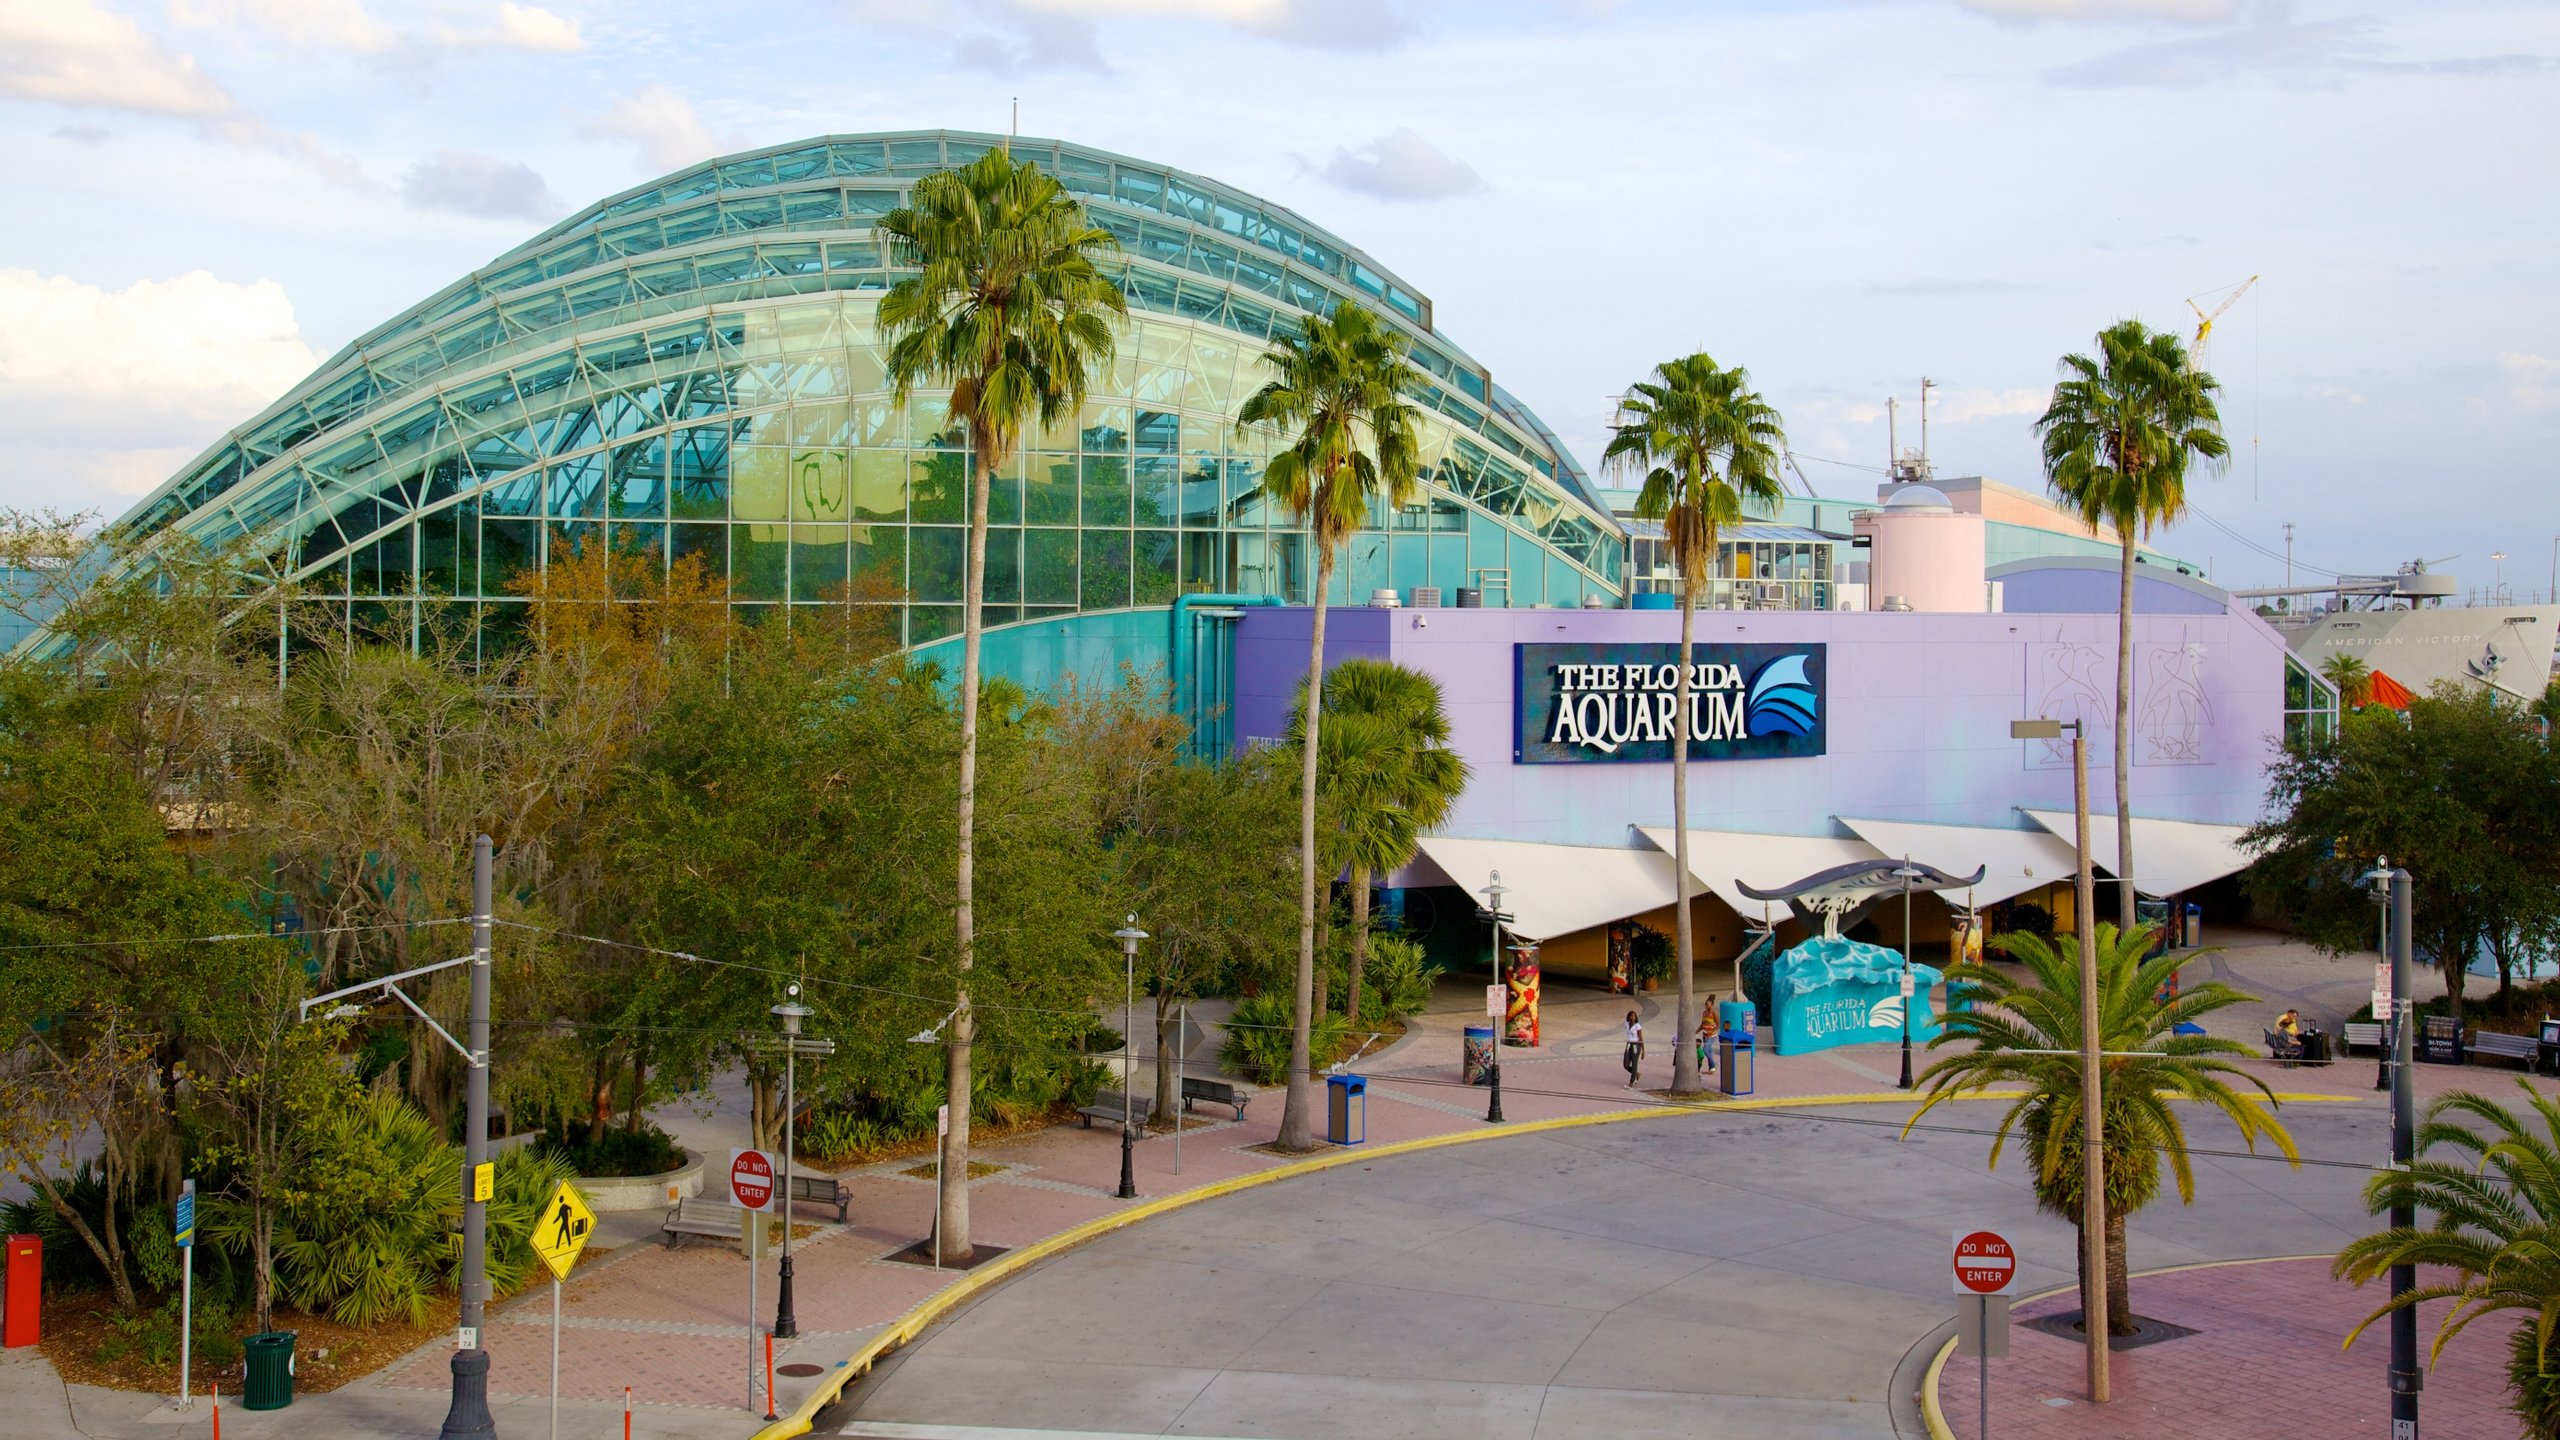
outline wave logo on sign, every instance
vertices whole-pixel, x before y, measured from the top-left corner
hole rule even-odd
[[[1900,995],[1889,995],[1875,1002],[1868,1013],[1867,1024],[1870,1029],[1900,1029],[1904,1019],[1904,1003]]]
[[[1750,736],[1779,735],[1809,735],[1814,731],[1819,719],[1819,698],[1807,670],[1807,657],[1801,653],[1779,656],[1763,664],[1752,676],[1748,689],[1745,732]]]

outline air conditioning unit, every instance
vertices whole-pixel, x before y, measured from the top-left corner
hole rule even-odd
[[[1413,608],[1440,608],[1442,604],[1442,591],[1439,587],[1425,586],[1415,586],[1411,593],[1411,604]]]

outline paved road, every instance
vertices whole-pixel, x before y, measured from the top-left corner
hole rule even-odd
[[[1459,1146],[1301,1177],[1163,1216],[1057,1258],[1002,1286],[898,1355],[825,1421],[842,1435],[927,1437],[1047,1431],[1315,1440],[1319,1437],[1746,1437],[1781,1440],[1919,1433],[1896,1367],[1952,1310],[1946,1255],[1954,1226],[1998,1222],[2023,1240],[2028,1290],[2069,1282],[2073,1231],[2036,1211],[2016,1152],[1988,1173],[1984,1136],[1940,1131],[1897,1142],[1898,1104],[1819,1111],[1668,1117]],[[2331,1250],[2363,1225],[2359,1170],[2200,1158],[2196,1206],[2161,1202],[2133,1222],[2134,1267]],[[2387,1118],[2378,1105],[2293,1106],[2285,1113],[2308,1156],[2363,1163],[2381,1151]],[[1985,1127],[1997,1111],[1975,1102],[1937,1112],[1952,1127]],[[2197,1116],[2195,1144],[2239,1149],[2227,1123]]]

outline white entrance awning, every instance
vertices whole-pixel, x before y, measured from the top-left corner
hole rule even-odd
[[[1855,838],[1811,837],[1691,829],[1688,833],[1691,872],[1697,884],[1722,900],[1740,916],[1755,919],[1765,912],[1784,919],[1783,907],[1743,896],[1737,885],[1743,881],[1763,890],[1774,889],[1838,866],[1884,858],[1883,852]],[[1669,856],[1676,839],[1670,827],[1640,829],[1645,839]]]
[[[1482,890],[1497,869],[1505,885],[1504,908],[1516,917],[1508,927],[1527,938],[1546,940],[1675,904],[1677,893],[1671,857],[1645,849],[1572,846],[1515,841],[1426,837],[1419,842],[1422,853],[1451,881],[1482,903]]]
[[[1953,905],[1969,895],[1976,907],[1991,905],[2056,882],[2069,883],[2077,871],[2072,845],[2041,828],[2011,829],[1842,818],[1841,823],[1888,856],[1904,856],[1954,874],[1970,874],[1978,866],[1986,871],[1983,881],[1969,890],[1948,890],[1944,897]]]
[[[2245,868],[2256,856],[2240,844],[2243,827],[2137,817],[2133,818],[2136,892],[2158,898],[2179,894]],[[2090,850],[2094,865],[2118,876],[2116,819],[2112,812],[2092,812]],[[2029,818],[2068,845],[2075,825],[2072,812],[2027,810]]]

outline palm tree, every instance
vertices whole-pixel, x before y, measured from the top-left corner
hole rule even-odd
[[[2372,673],[2366,662],[2351,654],[2341,652],[2330,655],[2320,666],[2321,673],[2338,691],[2342,703],[2350,710],[2359,709],[2369,703],[2373,687]]]
[[[2392,1228],[2355,1239],[2340,1252],[2333,1273],[2359,1286],[2386,1276],[2395,1265],[2440,1266],[2455,1273],[2449,1282],[2420,1286],[2383,1304],[2347,1335],[2348,1345],[2367,1327],[2397,1310],[2444,1298],[2458,1302],[2442,1318],[2430,1354],[2430,1365],[2468,1324],[2501,1310],[2521,1311],[2535,1319],[2512,1332],[2508,1372],[2517,1416],[2530,1436],[2560,1434],[2560,1379],[2552,1370],[2555,1316],[2560,1314],[2560,1102],[2518,1078],[2530,1115],[2508,1109],[2481,1095],[2456,1091],[2433,1102],[2416,1137],[2418,1157],[2406,1171],[2382,1170],[2367,1183],[2366,1202],[2375,1216],[2402,1207],[2431,1211],[2435,1221],[2424,1228]],[[2453,1153],[2454,1159],[2428,1158],[2438,1148]],[[2480,1130],[2457,1122],[2457,1116],[2479,1121]]]
[[[2104,1056],[2101,1101],[2109,1334],[2132,1333],[2125,1246],[2125,1218],[2157,1197],[2164,1156],[2183,1204],[2193,1201],[2193,1179],[2185,1133],[2173,1100],[2208,1103],[2230,1116],[2253,1151],[2261,1135],[2298,1164],[2294,1141],[2273,1114],[2274,1094],[2227,1057],[2252,1053],[2238,1041],[2175,1032],[2178,1024],[2254,998],[2218,981],[2186,986],[2173,998],[2161,998],[2177,968],[2195,954],[2146,956],[2155,934],[2151,926],[2124,931],[2100,921],[2095,927],[2100,1050]],[[2032,934],[2011,933],[1993,942],[2029,972],[2023,978],[1978,962],[1950,966],[1945,979],[1970,994],[1974,1008],[1946,1014],[1931,1048],[1966,1047],[1936,1060],[1918,1078],[1924,1094],[1904,1133],[1939,1103],[2003,1083],[2025,1087],[1999,1121],[1990,1161],[1995,1167],[2013,1129],[2037,1164],[2035,1189],[2041,1208],[2081,1224],[2085,1169],[2082,1157],[2081,988],[2079,958]],[[2237,1076],[2257,1093],[2232,1085],[2226,1077]],[[2083,1269],[2084,1315],[2089,1278]]]
[[[2093,530],[2112,528],[2121,546],[2117,680],[2114,725],[2114,781],[2118,823],[2119,929],[2135,926],[2135,869],[2129,789],[2132,739],[2129,717],[2133,682],[2132,621],[2137,542],[2158,525],[2174,523],[2186,514],[2185,481],[2191,461],[2202,460],[2217,467],[2229,454],[2213,396],[2220,386],[2213,377],[2194,368],[2179,337],[2127,319],[2098,333],[2099,358],[2070,353],[2058,363],[2063,377],[2036,425],[2049,487]]]
[[[1712,580],[1723,528],[1742,520],[1744,501],[1775,506],[1784,496],[1776,466],[1784,440],[1780,416],[1750,386],[1745,368],[1722,368],[1701,352],[1665,363],[1626,394],[1603,457],[1604,470],[1642,477],[1635,514],[1663,525],[1664,539],[1679,575],[1680,631],[1676,705],[1681,737],[1672,746],[1675,871],[1678,889],[1675,930],[1679,1018],[1674,1034],[1674,1093],[1697,1092],[1700,1071],[1694,1049],[1681,1039],[1695,1033],[1699,1020],[1694,980],[1694,936],[1690,909],[1695,884],[1689,868],[1689,739],[1694,621],[1699,592]]]
[[[1327,592],[1337,553],[1379,500],[1400,507],[1419,495],[1417,412],[1407,400],[1406,346],[1367,309],[1345,300],[1329,316],[1307,315],[1297,335],[1277,337],[1265,359],[1275,375],[1243,404],[1238,428],[1266,425],[1296,431],[1296,437],[1272,456],[1261,490],[1309,528],[1316,561],[1301,780],[1301,901],[1300,948],[1288,1084],[1278,1143],[1284,1150],[1310,1147],[1309,1016],[1313,1000],[1319,859],[1317,837],[1318,759],[1322,746],[1322,685]]]
[[[947,1084],[955,1113],[943,1147],[941,1174],[968,1174],[971,1049],[975,1026],[967,979],[974,962],[975,812],[985,571],[992,476],[1017,450],[1025,429],[1077,415],[1093,375],[1107,362],[1115,344],[1112,318],[1125,314],[1125,299],[1095,262],[1117,243],[1055,179],[997,149],[956,170],[926,176],[915,185],[908,205],[885,214],[877,227],[890,238],[896,265],[918,270],[883,296],[878,317],[890,340],[887,363],[897,405],[904,407],[919,387],[949,387],[949,418],[965,433],[974,463],[962,629],[955,925],[956,1004],[949,1026]],[[946,1255],[971,1253],[967,1185],[943,1186],[940,1243]]]
[[[1356,1023],[1360,1018],[1362,982],[1368,951],[1371,880],[1411,862],[1421,834],[1443,822],[1470,777],[1466,762],[1453,747],[1440,687],[1434,678],[1389,661],[1355,657],[1326,673],[1322,708],[1332,717],[1320,740],[1320,788],[1335,819],[1334,844],[1325,858],[1327,874],[1336,873],[1335,859],[1349,872],[1353,913],[1351,965],[1345,1013]],[[1303,743],[1305,699],[1303,687],[1288,730],[1289,744]]]

